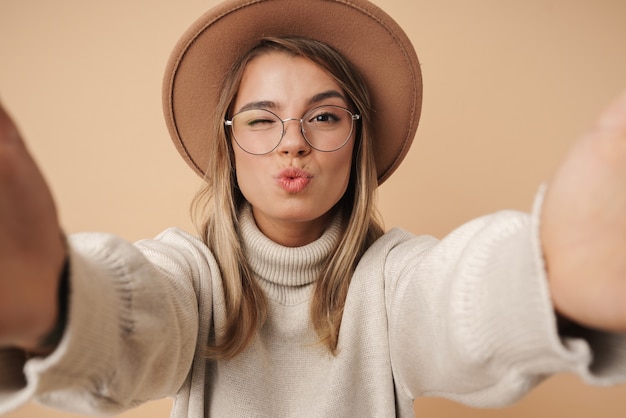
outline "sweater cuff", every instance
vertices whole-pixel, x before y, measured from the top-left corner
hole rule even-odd
[[[67,303],[67,321],[56,349],[46,357],[33,357],[27,360],[25,355],[15,350],[5,350],[0,353],[0,368],[3,372],[3,377],[0,381],[0,414],[13,410],[34,399],[40,398],[52,400],[64,391],[80,389],[97,392],[96,380],[93,376],[106,374],[109,365],[114,363],[108,360],[115,356],[116,348],[107,346],[107,341],[113,341],[117,339],[105,337],[119,334],[119,312],[124,311],[119,293],[123,291],[124,281],[112,281],[106,272],[122,268],[110,255],[103,251],[85,256],[75,251],[70,242],[69,251],[69,267],[68,284],[71,290]],[[80,405],[68,405],[68,410],[79,410]],[[117,273],[110,277],[122,277],[125,275]],[[4,371],[8,369],[10,373],[5,379]],[[18,372],[17,365],[24,367]]]
[[[626,381],[626,336],[601,332],[580,328],[576,335],[559,335],[558,321],[551,299],[540,238],[540,217],[545,187],[541,188],[537,196],[530,219],[519,218],[500,231],[498,236],[491,237],[483,248],[477,248],[467,271],[481,272],[481,274],[469,274],[457,287],[458,307],[453,314],[461,326],[457,328],[460,347],[464,355],[468,355],[488,373],[501,378],[485,389],[492,401],[491,406],[508,404],[526,393],[529,387],[550,375],[562,372],[575,373],[587,383],[600,386],[611,385]],[[499,295],[499,300],[494,304],[494,295]],[[505,330],[504,334],[493,330]]]

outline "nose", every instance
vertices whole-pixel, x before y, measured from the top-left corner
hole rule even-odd
[[[303,136],[302,127],[300,119],[290,118],[283,120],[284,128],[284,135],[277,149],[279,153],[289,155],[300,156],[305,155],[311,151],[311,147]]]

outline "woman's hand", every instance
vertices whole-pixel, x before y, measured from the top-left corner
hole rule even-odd
[[[51,193],[40,172],[21,139],[16,127],[0,105],[0,346],[14,346],[29,350],[36,349],[40,341],[55,325],[58,313],[58,283],[66,252]]]
[[[541,237],[545,254],[553,301],[558,312],[567,318],[580,324],[610,331],[626,332],[626,93],[604,112],[591,131],[576,144],[558,169],[547,190],[541,218]]]

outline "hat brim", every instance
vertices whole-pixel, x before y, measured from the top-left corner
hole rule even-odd
[[[400,27],[389,15],[366,0],[227,0],[205,13],[185,32],[175,47],[168,62],[163,83],[163,105],[167,127],[178,151],[198,175],[204,176],[209,159],[211,113],[216,107],[225,75],[237,59],[251,48],[264,36],[303,36],[323,42],[338,51],[360,72],[371,94],[375,158],[379,185],[388,178],[402,161],[409,149],[416,132],[421,111],[422,95],[422,80],[418,58],[408,37]]]

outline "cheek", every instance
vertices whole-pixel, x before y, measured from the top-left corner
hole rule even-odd
[[[332,179],[331,187],[334,186],[342,196],[347,188],[350,179],[352,163],[352,151],[353,146],[347,146],[340,150],[338,154],[334,155],[334,161],[328,166]]]
[[[259,176],[255,174],[255,165],[249,159],[249,155],[247,154],[242,155],[241,153],[235,152],[235,165],[237,185],[246,198],[248,198],[249,191],[257,189],[255,186]]]
[[[349,142],[342,150],[344,154],[340,159],[340,163],[338,163],[338,170],[345,176],[346,182],[348,181],[351,173],[353,164],[355,164],[353,156],[354,150],[354,141]]]

